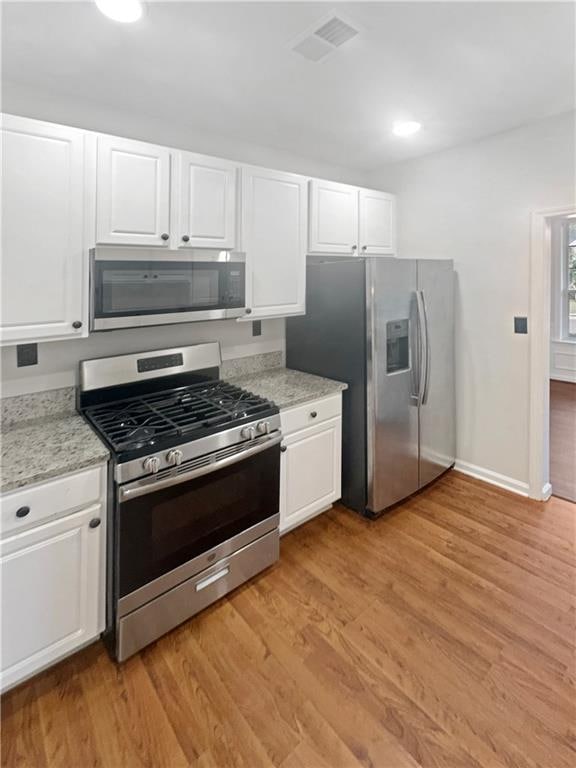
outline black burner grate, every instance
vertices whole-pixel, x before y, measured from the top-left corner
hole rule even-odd
[[[255,419],[269,411],[273,403],[233,385],[218,380],[122,400],[87,408],[84,413],[115,451],[135,450],[160,438],[188,436],[192,439],[214,429],[247,419]]]

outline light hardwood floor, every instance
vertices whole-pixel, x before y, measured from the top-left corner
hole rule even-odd
[[[576,383],[565,382],[553,380],[550,383],[550,480],[554,495],[576,502]]]
[[[555,498],[545,504],[526,500],[453,472],[385,518],[371,524],[339,506],[283,538],[281,563],[121,666],[114,665],[98,643],[3,697],[2,759],[5,766],[200,768],[417,768],[572,768],[576,765],[575,676],[575,505]]]

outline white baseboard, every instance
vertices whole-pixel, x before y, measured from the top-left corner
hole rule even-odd
[[[529,488],[528,483],[520,481],[479,466],[460,460],[456,460],[455,465],[455,469],[465,474],[484,481],[488,483],[526,497],[529,495]]]
[[[556,369],[551,369],[550,379],[570,383],[576,383],[576,371],[572,372],[568,371],[560,371]]]
[[[551,497],[552,493],[552,487],[551,483],[548,482],[543,486],[542,491],[542,497],[541,497],[543,501],[546,501]]]

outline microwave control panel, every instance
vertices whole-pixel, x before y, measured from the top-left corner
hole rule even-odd
[[[228,272],[228,303],[233,306],[244,306],[245,302],[245,292],[244,288],[245,282],[245,274],[244,265],[238,265],[230,268]]]

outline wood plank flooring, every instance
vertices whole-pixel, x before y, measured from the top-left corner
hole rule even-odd
[[[99,643],[5,695],[2,701],[2,765],[11,768],[46,766],[118,768],[268,768],[573,768],[576,764],[575,575],[576,505],[554,498],[545,504],[529,501],[453,472],[385,518],[371,524],[340,506],[284,537],[279,564],[119,667],[112,663]]]
[[[576,383],[551,380],[550,385],[550,481],[552,485],[554,495],[576,502]]]

